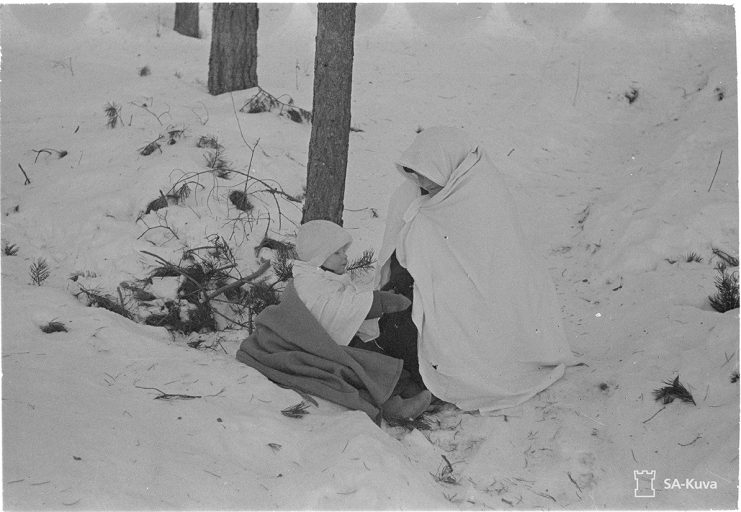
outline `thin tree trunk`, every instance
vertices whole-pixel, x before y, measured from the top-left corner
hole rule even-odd
[[[316,45],[312,116],[312,127],[307,169],[306,200],[303,213],[302,223],[317,219],[329,220],[342,225],[351,115],[352,72],[354,52],[355,12],[356,4],[344,3],[318,4],[318,19]]]
[[[174,30],[183,35],[196,38],[200,38],[199,27],[199,3],[175,3],[175,15]]]
[[[258,85],[257,76],[257,48],[258,8],[256,3],[213,3],[212,42],[209,63],[208,90],[210,94],[216,95],[231,91],[251,88]]]

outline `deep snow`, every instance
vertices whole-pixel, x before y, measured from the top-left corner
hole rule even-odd
[[[279,413],[302,400],[297,393],[277,387],[233,358],[244,331],[223,330],[215,350],[197,350],[160,328],[147,327],[75,299],[71,273],[113,295],[121,282],[144,277],[155,263],[143,250],[176,261],[184,247],[197,247],[215,232],[230,240],[245,274],[258,267],[252,248],[261,240],[267,223],[238,223],[226,197],[239,181],[201,177],[202,189],[182,203],[138,218],[147,205],[186,173],[204,170],[204,150],[194,145],[201,135],[216,135],[236,169],[247,169],[251,154],[246,145],[259,141],[250,172],[257,177],[276,180],[291,195],[302,191],[310,128],[273,113],[234,114],[255,91],[210,97],[206,91],[211,7],[201,3],[202,40],[190,39],[172,32],[172,4],[3,5],[1,8],[2,240],[19,248],[17,256],[2,255],[3,497],[7,509],[561,509],[737,508],[739,384],[730,381],[738,366],[738,309],[721,315],[710,308],[717,248],[738,256],[738,160],[736,54],[733,8],[718,5],[544,4],[360,4],[355,44],[353,124],[344,219],[355,239],[353,251],[380,246],[388,197],[400,180],[392,164],[420,128],[439,124],[460,125],[480,140],[506,177],[535,250],[545,259],[558,289],[573,349],[588,365],[569,369],[563,379],[520,407],[487,417],[446,409],[429,416],[430,432],[375,426],[365,415],[322,401],[300,420]],[[258,77],[264,90],[291,96],[299,106],[310,109],[316,7],[309,4],[260,4]],[[271,214],[270,235],[291,236],[301,209],[281,202],[282,222],[272,199],[258,205]],[[677,375],[693,394],[696,404],[655,402],[652,392]],[[170,126],[185,127],[187,137],[146,157],[137,152]],[[655,470],[654,498],[635,498],[636,485],[634,470]],[[45,257],[52,274],[40,287],[30,283],[29,265]],[[108,101],[121,104],[123,125],[109,130],[103,110]],[[44,334],[39,328],[53,319],[65,323],[68,333]],[[202,397],[190,400],[155,400],[158,391],[146,388]],[[67,150],[65,158],[35,150]],[[18,163],[32,182],[26,186]],[[686,261],[694,251],[703,261]],[[443,455],[453,466],[447,476]]]

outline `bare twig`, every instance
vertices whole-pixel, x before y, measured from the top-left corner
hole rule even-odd
[[[695,439],[694,439],[690,442],[685,444],[681,443],[678,443],[678,445],[684,447],[694,444],[697,440],[702,439],[702,435],[698,434]]]
[[[209,114],[207,109],[204,103],[200,101],[199,101],[206,113],[205,120],[193,109],[190,109],[198,118],[201,125],[205,126],[207,123],[209,119]]]
[[[722,368],[729,362],[730,362],[735,354],[735,350],[734,352],[732,352],[730,356],[728,354],[724,352],[725,362],[719,367]]]
[[[581,62],[581,58],[578,63],[578,70],[577,74],[576,87],[572,102],[572,106],[575,106],[580,85],[580,76]]]
[[[266,261],[254,272],[252,274],[221,287],[214,291],[206,295],[206,299],[209,300],[229,290],[239,287],[248,282],[253,280],[263,274],[270,266],[270,262]]]
[[[173,264],[161,257],[153,253],[146,251],[140,251],[143,253],[152,256],[165,265],[165,267],[178,273],[186,278],[196,285],[196,287],[200,289],[201,287],[200,283],[191,276],[181,268],[177,265]]]
[[[709,193],[711,189],[718,172],[719,167],[721,162],[723,151],[721,150],[717,166],[716,167],[714,175],[711,181],[710,185],[708,189],[708,191]]]
[[[153,399],[162,399],[166,400],[177,399],[188,399],[203,398],[199,395],[177,394],[166,393],[159,389],[154,387],[144,387],[135,385],[136,388],[150,390],[155,390],[161,394]]]
[[[236,113],[236,106],[234,102],[233,95],[230,91],[230,96],[233,107],[233,110],[237,124],[240,134],[241,137],[246,146],[254,152],[255,149],[257,145],[256,143],[254,147],[249,145],[247,142],[243,132],[240,124],[239,119]]]
[[[643,421],[642,423],[646,424],[647,423],[650,421],[657,415],[667,407],[665,406],[664,406],[655,413],[649,418]]]
[[[152,115],[158,121],[161,126],[163,125],[161,118],[162,116],[170,114],[170,107],[171,106],[167,105],[167,110],[161,114],[157,115],[153,111],[149,109],[148,105],[145,103],[141,104],[141,105],[134,102],[129,103],[140,108],[141,108]]]
[[[25,185],[31,184],[31,182],[28,176],[23,168],[19,162],[18,165],[25,178],[24,186]]]
[[[572,476],[570,472],[567,472],[568,477],[571,482],[575,485],[579,492],[583,492],[582,488],[579,485],[576,481]]]
[[[118,289],[117,290],[118,294],[121,307],[121,308],[126,309],[123,297],[120,286],[116,288]]]

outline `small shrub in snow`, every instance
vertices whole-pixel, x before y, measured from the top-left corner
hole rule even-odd
[[[144,212],[145,215],[153,211],[156,211],[160,209],[165,208],[171,203],[178,204],[190,195],[191,191],[189,184],[187,182],[182,184],[178,187],[174,187],[170,189],[166,195],[160,189],[160,193],[159,197],[149,202]]]
[[[249,212],[254,209],[254,205],[250,202],[248,194],[247,194],[242,191],[238,190],[234,190],[230,192],[229,197],[230,202],[239,210],[245,212]]]
[[[33,162],[36,163],[40,155],[43,153],[50,155],[54,154],[59,159],[61,159],[68,155],[68,151],[64,150],[59,150],[52,148],[43,148],[39,150],[31,150],[37,154]]]
[[[146,65],[139,69],[139,76],[143,77],[148,76],[151,74],[151,70],[150,70],[149,66]]]
[[[99,276],[94,272],[90,271],[76,271],[69,275],[68,278],[74,282],[77,282],[80,277],[87,278],[95,278]]]
[[[205,136],[201,135],[196,144],[196,147],[203,148],[207,148],[217,150],[222,150],[223,146],[220,144],[215,136]]]
[[[157,150],[162,152],[160,143],[158,142],[164,137],[160,135],[158,138],[142,147],[137,150],[141,155],[146,156],[150,155]]]
[[[454,471],[452,465],[445,455],[440,455],[443,459],[444,463],[440,467],[437,474],[432,475],[436,481],[440,483],[444,483],[453,485],[457,485],[458,481],[453,474]]]
[[[719,312],[724,313],[731,310],[739,308],[739,293],[738,272],[728,272],[726,265],[720,264],[715,268],[718,274],[715,279],[715,284],[717,291],[715,295],[708,297],[709,302],[714,309]]]
[[[422,431],[423,430],[431,430],[432,427],[429,421],[424,418],[420,416],[420,417],[414,419],[402,418],[386,418],[387,424],[392,427],[399,427],[403,428],[408,431],[411,431],[415,429]]]
[[[289,97],[287,102],[282,101],[261,88],[258,87],[259,91],[243,105],[240,111],[251,114],[278,110],[279,114],[287,117],[293,121],[299,123],[306,121],[310,123],[312,115],[308,110],[295,106],[292,98]]]
[[[636,87],[632,87],[625,93],[624,94],[625,98],[627,99],[629,104],[632,104],[638,99],[639,95],[639,91]]]
[[[56,321],[51,321],[46,324],[40,327],[43,332],[49,334],[49,333],[64,332],[69,332],[65,326],[62,322]]]
[[[700,263],[703,261],[703,257],[693,251],[689,253],[684,256],[685,261],[689,263],[695,262]]]
[[[120,118],[120,114],[121,106],[114,102],[110,102],[105,105],[104,111],[107,118],[106,126],[112,129],[116,127]]]
[[[736,383],[738,382],[740,377],[739,372],[738,370],[735,370],[732,374],[730,378],[730,382],[732,383]]]
[[[227,179],[233,170],[228,162],[223,157],[223,151],[218,149],[206,152],[204,156],[207,168],[216,174],[220,178]]]
[[[167,199],[163,194],[159,197],[149,202],[145,210],[145,214],[149,214],[151,212],[156,211],[163,208],[166,208],[169,204]]]
[[[31,264],[29,273],[33,283],[37,285],[37,286],[41,286],[46,279],[50,276],[50,270],[46,261],[44,258],[39,258]]]
[[[167,131],[168,144],[171,145],[175,144],[177,140],[181,139],[185,134],[185,128],[172,128]]]
[[[18,252],[19,248],[14,244],[11,244],[6,241],[3,241],[3,253],[8,256],[16,256]]]
[[[246,290],[243,300],[243,305],[249,308],[251,316],[256,316],[268,306],[280,303],[280,297],[275,285],[275,283],[271,284],[265,281],[260,281],[255,283]]]
[[[309,405],[307,402],[303,401],[298,404],[281,410],[281,413],[285,416],[293,418],[300,418],[307,414]]]

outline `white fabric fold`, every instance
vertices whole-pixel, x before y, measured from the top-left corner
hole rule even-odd
[[[384,241],[379,256],[378,286],[388,281],[389,257],[395,250],[400,264],[407,268],[415,282],[412,318],[419,331],[418,347],[421,374],[427,387],[437,396],[466,410],[494,410],[518,405],[544,389],[563,375],[565,362],[572,360],[563,326],[554,285],[545,268],[525,246],[514,204],[497,169],[481,149],[468,142],[462,131],[451,128],[427,128],[397,162],[397,167],[408,179],[393,196],[389,207]],[[415,177],[405,172],[400,167],[410,168],[444,187],[434,196],[421,196]]]
[[[340,345],[348,345],[364,321],[371,307],[373,299],[373,292],[360,290],[352,281],[348,274],[338,275],[302,261],[293,260],[293,284],[298,295],[307,308],[328,333],[333,340]]]

